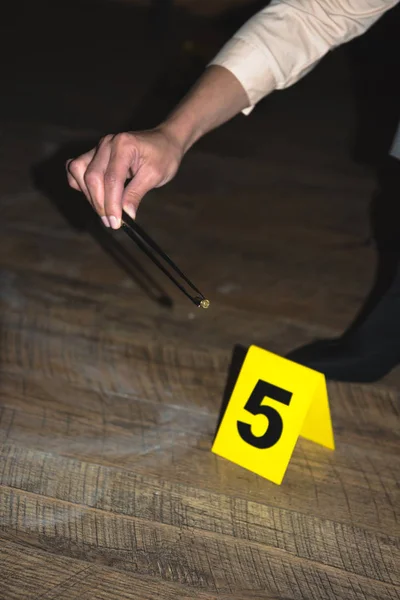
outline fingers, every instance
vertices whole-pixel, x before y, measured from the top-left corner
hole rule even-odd
[[[95,149],[94,149],[84,154],[77,159],[67,161],[67,175],[69,184],[75,189],[83,192],[89,202],[93,204],[92,201],[91,196],[85,182],[85,175],[87,167],[91,161],[95,153]]]
[[[123,209],[134,219],[135,219],[138,207],[142,199],[154,186],[153,178],[142,168],[138,170],[135,176],[125,189],[122,200]]]
[[[121,134],[114,138],[110,153],[109,162],[104,174],[104,206],[105,212],[113,229],[119,228],[121,224],[122,210],[122,200],[124,192],[125,183],[131,173],[131,168],[133,156],[135,148],[132,144],[132,140],[130,134]]]
[[[104,183],[104,177],[108,166],[111,150],[110,144],[104,138],[99,144],[93,157],[90,163],[87,167],[84,177],[85,182],[92,200],[93,206],[102,219],[104,224],[108,227],[111,226],[105,212]]]
[[[117,229],[121,226],[122,208],[133,218],[144,195],[153,188],[162,185],[171,179],[179,165],[181,158],[176,152],[176,148],[170,144],[168,138],[158,131],[132,133],[132,132],[106,136],[95,149],[67,163],[67,171],[69,184],[75,189],[83,192],[94,208],[102,218],[105,225]],[[125,187],[126,181],[133,176],[132,181]]]
[[[69,170],[69,166],[73,159],[69,159],[66,164],[67,174],[67,179],[70,186],[75,189],[79,191],[81,191],[79,186],[77,182],[70,172]]]

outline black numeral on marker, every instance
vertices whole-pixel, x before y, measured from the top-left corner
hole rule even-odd
[[[292,397],[292,393],[284,389],[262,380],[258,380],[249,399],[244,408],[250,413],[255,416],[261,414],[267,417],[269,422],[267,429],[262,436],[256,436],[252,433],[250,424],[239,421],[237,422],[238,431],[243,440],[254,447],[261,449],[266,449],[275,445],[279,440],[282,434],[283,428],[282,418],[276,409],[270,406],[262,405],[262,401],[267,397],[289,406]]]

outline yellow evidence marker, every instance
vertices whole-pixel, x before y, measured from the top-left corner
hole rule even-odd
[[[281,484],[299,435],[334,451],[334,440],[325,378],[323,374],[288,360],[256,346],[250,346],[212,447],[212,452],[241,466],[277,484]]]

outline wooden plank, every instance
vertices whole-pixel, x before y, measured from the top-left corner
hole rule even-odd
[[[92,339],[89,335],[69,335],[67,330],[62,338],[58,334],[63,330],[56,326],[54,334],[51,320],[44,331],[34,332],[25,326],[15,327],[8,324],[2,328],[3,343],[0,348],[2,371],[10,376],[4,380],[4,392],[12,396],[14,392],[23,400],[24,394],[31,395],[39,400],[45,391],[44,403],[49,396],[63,397],[64,393],[70,396],[70,403],[74,404],[74,398],[65,386],[101,393],[123,395],[139,400],[184,407],[202,411],[216,418],[221,405],[224,387],[231,357],[228,352],[205,349],[190,349],[183,345],[178,347],[161,343],[142,341],[139,336],[133,337],[131,343],[103,342],[100,347],[96,338]],[[372,388],[367,386],[332,384],[329,389],[332,400],[332,411],[338,436],[343,435],[345,440],[370,447],[371,438],[385,432],[380,443],[381,450],[395,451],[397,446],[399,413],[397,406],[397,393],[386,388]],[[18,382],[26,380],[26,386],[21,388]],[[41,375],[47,378],[42,382],[38,380]],[[99,399],[94,402],[99,406]]]
[[[145,521],[154,521],[189,531],[196,530],[247,540],[273,548],[283,550],[288,554],[396,585],[400,585],[400,547],[395,536],[399,531],[399,527],[392,529],[389,536],[372,530],[367,515],[363,527],[349,526],[344,523],[300,513],[292,507],[285,509],[273,505],[273,498],[262,503],[205,490],[120,470],[63,458],[21,447],[6,445],[0,449],[4,462],[0,485],[32,494],[64,501],[76,505],[95,508],[100,511],[138,518]]]
[[[162,228],[162,215],[150,220],[150,229],[179,265],[215,302],[265,311],[323,324],[330,320],[334,328],[341,328],[352,318],[368,288],[372,278],[372,270],[367,266],[374,261],[372,248],[365,247],[361,240],[332,231],[303,231],[294,223],[283,222],[272,219],[268,226],[262,227],[262,214],[257,222],[249,222],[245,229],[236,230],[237,224],[224,225],[225,234],[221,236],[221,225],[228,206],[218,200],[214,224],[207,223],[208,240],[201,239],[201,215],[197,233],[176,243],[184,235],[172,228],[167,235]],[[131,276],[115,264],[104,251],[87,236],[72,236],[59,224],[58,235],[44,235],[37,231],[4,231],[4,250],[0,262],[3,268],[11,268],[10,256],[14,269],[28,270],[56,275],[60,273],[77,281],[81,280],[104,285],[123,285],[138,289],[137,285],[143,278],[138,268],[143,269],[162,287],[180,299],[178,295],[160,273],[129,244],[125,244],[132,258]],[[316,279],[310,280],[308,270],[312,260]],[[286,235],[291,241],[283,249],[281,241]],[[322,313],[322,307],[332,306],[331,314]],[[347,261],[350,247],[353,257],[352,262]],[[297,248],[301,246],[303,250],[300,261]],[[308,213],[316,213],[311,205]],[[122,233],[118,240],[126,240]],[[164,202],[169,205],[169,197]]]
[[[103,565],[93,564],[60,555],[42,551],[37,548],[30,548],[25,545],[2,540],[0,548],[0,559],[2,575],[2,595],[8,600],[78,600],[82,598],[86,600],[152,600],[156,597],[162,600],[220,600],[280,600],[274,595],[268,595],[265,590],[260,594],[250,592],[238,595],[234,593],[227,596],[202,592],[201,590],[127,572],[116,571]]]
[[[345,571],[291,556],[282,551],[266,547],[261,544],[195,530],[186,530],[158,523],[115,515],[10,489],[3,488],[1,499],[2,523],[2,538],[9,541],[18,539],[19,543],[86,561],[104,564],[115,569],[163,579],[214,592],[229,594],[231,590],[250,590],[258,592],[263,590],[284,597],[290,597],[295,594],[308,600],[320,600],[323,593],[328,598],[340,597],[344,600],[357,600],[389,598],[398,599],[400,595],[399,587],[376,581],[372,578],[354,575]]]
[[[174,396],[166,404],[127,394],[114,396],[69,387],[67,382],[57,383],[52,379],[11,378],[5,374],[1,377],[3,411],[0,423],[0,429],[4,441],[91,462],[125,469],[246,499],[250,489],[254,501],[263,502],[266,496],[271,504],[356,525],[371,527],[390,534],[398,525],[398,491],[396,485],[400,471],[400,461],[393,441],[386,446],[371,448],[371,436],[365,437],[364,448],[360,443],[361,431],[367,431],[380,411],[383,424],[379,423],[379,436],[386,422],[387,437],[394,440],[396,405],[395,397],[384,395],[382,401],[360,394],[358,400],[359,409],[366,419],[363,424],[351,421],[346,410],[342,416],[343,430],[338,427],[337,450],[333,453],[307,441],[300,440],[291,461],[284,486],[279,487],[212,454],[210,450],[217,419],[217,412],[196,410],[196,388],[192,386],[191,403],[186,409]],[[349,402],[343,396],[342,405],[347,408]],[[75,406],[77,397],[81,398],[80,407]],[[339,416],[340,407],[339,402],[334,409]],[[352,427],[357,432],[352,441]]]
[[[126,341],[134,344],[136,340],[168,340],[170,345],[175,341],[193,348],[215,347],[232,349],[235,343],[260,342],[268,336],[272,344],[287,343],[287,339],[282,341],[285,329],[292,329],[294,334],[305,337],[304,328],[254,312],[232,309],[215,302],[212,311],[201,311],[183,299],[177,300],[174,310],[163,309],[131,290],[116,290],[112,287],[97,286],[71,280],[61,276],[46,277],[25,272],[1,271],[0,309],[8,314],[7,325],[25,326],[32,330],[42,330],[66,336],[77,334],[90,338],[95,343]],[[260,319],[264,327],[260,330]]]

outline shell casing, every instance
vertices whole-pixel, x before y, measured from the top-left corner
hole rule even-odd
[[[202,308],[206,309],[210,306],[210,302],[209,300],[204,298],[204,299],[201,300],[200,305]]]

